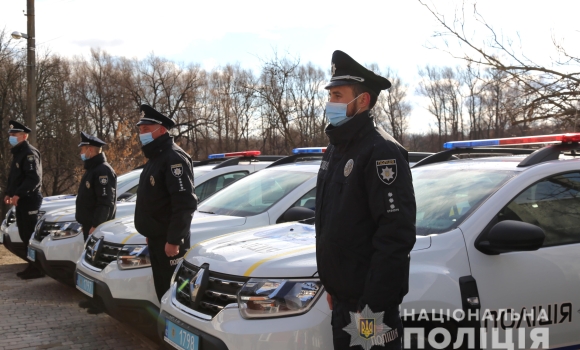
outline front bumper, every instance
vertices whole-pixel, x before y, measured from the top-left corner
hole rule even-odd
[[[94,282],[94,288],[93,297],[104,305],[106,313],[120,321],[125,322],[144,332],[155,332],[157,319],[159,312],[158,302],[153,283],[151,268],[147,268],[128,270],[119,270],[115,262],[111,263],[105,268],[100,271],[84,262],[84,251],[76,265],[74,276],[75,282],[79,273]]]
[[[166,319],[199,336],[200,349],[209,350],[244,349],[278,350],[289,349],[324,349],[333,348],[331,324],[331,313],[326,304],[326,296],[322,295],[310,311],[301,315],[289,317],[247,320],[242,318],[236,304],[231,304],[227,306],[211,320],[204,320],[180,308],[174,298],[175,292],[175,285],[162,297],[161,306],[161,311],[158,324],[158,334],[163,340]]]
[[[74,273],[76,268],[76,263],[83,252],[84,240],[82,234],[74,237],[58,240],[54,240],[49,236],[45,237],[41,242],[36,241],[34,238],[30,240],[30,247],[36,251],[36,265],[42,269],[47,275],[62,283],[72,286],[75,284],[75,277]]]
[[[24,260],[28,262],[28,259],[26,258],[27,254],[27,250],[26,245],[22,242],[14,242],[11,237],[12,236],[7,233],[2,233],[3,237],[3,243],[7,249],[8,250],[12,253]]]

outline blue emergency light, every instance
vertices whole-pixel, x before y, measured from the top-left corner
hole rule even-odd
[[[326,151],[326,147],[305,147],[303,148],[296,148],[292,150],[292,153],[295,154],[321,154],[325,152]]]
[[[493,146],[501,146],[524,145],[554,143],[575,143],[580,142],[580,133],[569,133],[567,134],[545,135],[524,137],[504,138],[492,139],[457,141],[447,142],[443,145],[443,149],[466,148]]]
[[[258,156],[262,153],[261,152],[256,150],[254,151],[249,151],[235,152],[216,154],[210,154],[207,159],[217,159],[229,157],[245,157]]]

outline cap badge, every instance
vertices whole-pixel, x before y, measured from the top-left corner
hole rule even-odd
[[[347,177],[349,176],[352,171],[354,165],[354,161],[351,159],[349,160],[348,160],[344,168],[344,176]]]
[[[334,63],[332,63],[331,70],[331,71],[332,74],[330,75],[334,76],[336,71],[336,68]]]
[[[14,128],[13,124],[10,124],[10,128],[13,129],[14,129]]]
[[[150,182],[153,187],[155,185],[155,181],[153,176],[151,174],[150,178]]]

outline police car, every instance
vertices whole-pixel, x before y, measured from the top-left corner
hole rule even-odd
[[[223,234],[243,229],[270,225],[279,222],[314,216],[315,191],[316,177],[324,148],[294,149],[294,155],[280,159],[266,168],[239,180],[200,203],[191,223],[191,244]],[[88,240],[85,251],[78,262],[75,279],[77,288],[87,295],[100,301],[104,304],[106,312],[117,319],[126,320],[134,326],[154,330],[159,304],[155,290],[145,238],[136,232],[131,216],[100,225]]]
[[[85,242],[80,225],[75,221],[75,206],[71,206],[47,213],[38,222],[28,248],[27,259],[36,262],[48,276],[64,283],[74,285],[74,273],[78,259],[83,251]],[[207,160],[195,163],[194,178],[196,185],[196,193],[200,198],[204,199],[235,181],[251,173],[270,165],[274,161],[283,157],[281,156],[261,156],[259,151],[244,151],[210,155]],[[129,193],[133,196],[122,202],[117,203],[116,219],[111,221],[127,216],[133,216],[136,202],[136,191],[141,170],[130,173],[133,185],[130,191],[124,193]],[[120,176],[120,188],[124,188],[127,179]],[[119,197],[126,198],[126,194]]]
[[[27,258],[28,253],[19,235],[18,229],[15,216],[15,209],[13,206],[8,212],[5,219],[0,227],[0,242],[4,244],[9,251],[23,259]],[[143,169],[136,169],[118,177],[117,182],[117,191],[118,195],[117,199],[121,201],[128,199],[136,193],[140,174]],[[75,205],[76,196],[66,195],[62,196],[55,196],[45,197],[39,210],[39,218],[46,213]]]
[[[580,133],[504,139],[450,142],[445,144],[446,150],[424,159],[412,168],[417,205],[417,241],[411,253],[409,292],[404,299],[401,310],[408,337],[405,348],[556,348],[577,349],[580,343],[580,261],[580,159],[565,153],[579,148]],[[321,349],[332,348],[331,316],[324,289],[317,276],[314,227],[303,223],[286,223],[280,225],[234,233],[196,244],[177,267],[169,291],[162,297],[158,330],[165,342],[179,349]],[[529,145],[538,143],[555,143],[537,150],[529,149],[480,148],[483,146]],[[498,157],[452,159],[455,155],[493,154]]]

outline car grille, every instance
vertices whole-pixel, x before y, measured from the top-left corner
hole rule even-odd
[[[59,230],[61,228],[60,227],[59,223],[49,222],[43,222],[37,230],[35,230],[33,238],[37,241],[40,242],[53,231]]]
[[[209,276],[206,283],[202,285],[196,297],[196,302],[192,301],[191,292],[192,285],[191,283],[195,278],[200,268],[184,262],[181,267],[176,276],[177,289],[176,292],[176,301],[191,309],[213,317],[219,313],[226,305],[237,302],[237,295],[240,290],[248,279],[236,276],[232,276],[213,272],[206,269]]]
[[[85,262],[94,267],[101,269],[105,268],[109,263],[116,260],[119,252],[123,246],[122,244],[116,244],[108,243],[100,239],[95,238],[94,236],[90,236],[88,240],[86,245]]]

